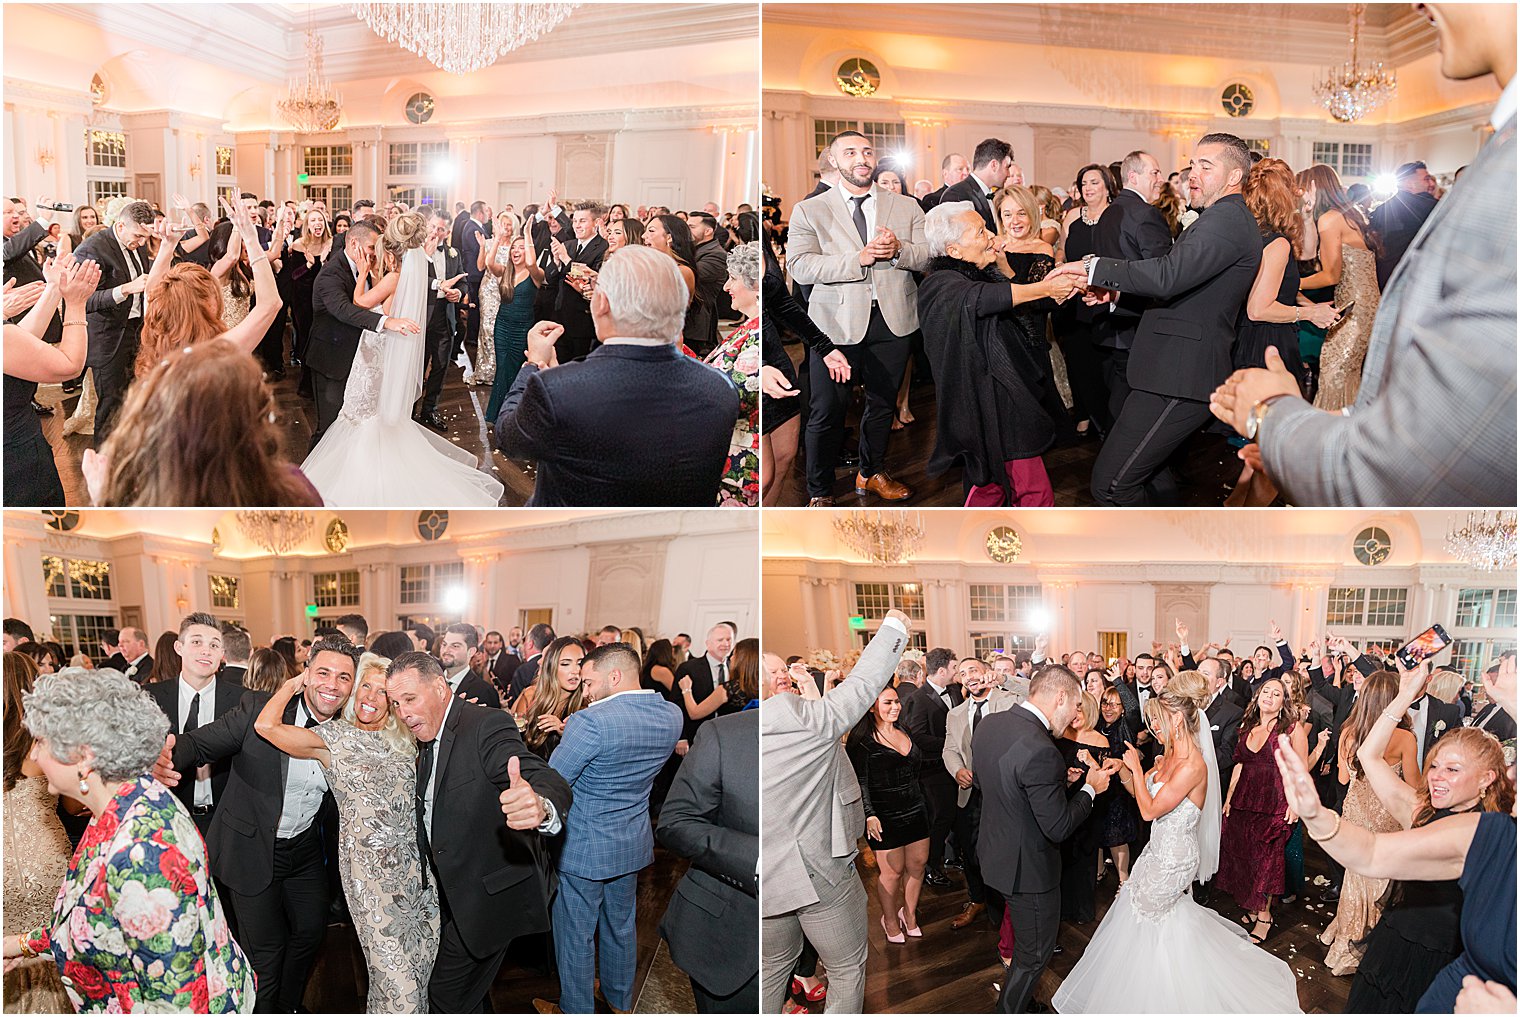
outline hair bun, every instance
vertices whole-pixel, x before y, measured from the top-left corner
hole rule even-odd
[[[408,212],[393,217],[385,226],[382,241],[386,248],[399,257],[404,251],[423,246],[428,230],[427,218],[417,212]]]

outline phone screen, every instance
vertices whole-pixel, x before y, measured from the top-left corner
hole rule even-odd
[[[1411,669],[1438,653],[1450,644],[1451,639],[1442,626],[1434,624],[1397,651],[1397,657],[1406,667]]]

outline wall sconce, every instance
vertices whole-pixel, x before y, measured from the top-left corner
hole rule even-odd
[[[39,147],[37,154],[37,160],[42,169],[47,170],[56,160],[54,153],[51,149]]]
[[[197,179],[200,175],[202,171],[202,166],[201,159],[198,157],[192,162],[188,168],[188,173],[192,179]]]

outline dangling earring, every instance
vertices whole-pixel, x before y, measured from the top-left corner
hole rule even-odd
[[[80,770],[79,773],[79,789],[81,794],[86,794],[89,790],[89,786],[84,771]]]

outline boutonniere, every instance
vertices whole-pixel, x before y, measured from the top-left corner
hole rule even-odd
[[[1439,737],[1442,732],[1446,729],[1447,725],[1445,721],[1437,721],[1433,729],[1436,736]]]
[[[1194,209],[1188,208],[1182,215],[1179,220],[1181,227],[1186,229],[1198,220],[1200,213]]]
[[[136,673],[138,669],[137,665],[134,664],[129,666],[125,673],[125,676],[130,678]]]

